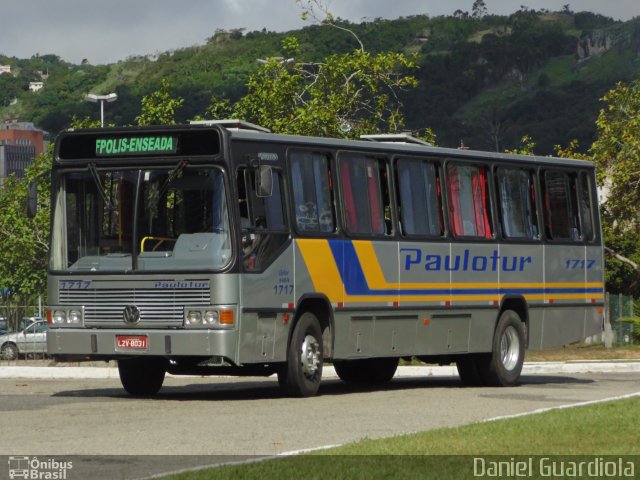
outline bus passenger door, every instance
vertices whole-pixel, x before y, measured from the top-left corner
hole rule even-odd
[[[240,300],[242,307],[242,320],[240,324],[240,363],[252,363],[285,360],[288,327],[285,312],[294,303],[293,249],[285,219],[282,190],[282,177],[280,171],[273,169],[273,185],[271,196],[257,197],[256,178],[253,169],[241,167],[237,173],[237,182],[240,216],[239,220],[240,242]]]

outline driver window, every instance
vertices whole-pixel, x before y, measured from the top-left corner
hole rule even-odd
[[[283,205],[281,172],[273,169],[273,184],[272,195],[267,197],[257,197],[256,192],[255,176],[250,168],[240,167],[237,173],[237,183],[243,263],[245,270],[252,271],[263,270],[273,259],[274,255],[283,243],[287,241],[288,235]]]

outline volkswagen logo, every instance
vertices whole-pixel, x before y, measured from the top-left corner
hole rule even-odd
[[[123,315],[123,319],[126,324],[131,325],[135,325],[139,322],[140,318],[140,311],[138,307],[134,305],[129,305],[124,308]]]

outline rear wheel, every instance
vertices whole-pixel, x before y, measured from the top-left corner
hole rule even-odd
[[[524,362],[525,344],[525,327],[519,316],[514,310],[504,310],[500,316],[494,335],[491,353],[478,356],[476,365],[484,384],[491,386],[513,386],[518,382]]]
[[[157,393],[162,386],[166,371],[167,363],[165,359],[154,357],[143,357],[137,358],[118,360],[118,367],[120,379],[123,387],[130,394],[136,396],[151,396]]]
[[[294,328],[287,355],[287,363],[281,367],[278,373],[278,380],[279,384],[287,394],[299,397],[306,397],[316,395],[322,378],[323,356],[322,331],[317,317],[312,312],[304,312]]]
[[[344,360],[338,360],[334,361],[334,367],[339,378],[346,383],[356,383],[383,384],[389,382],[393,377],[396,371],[399,362],[399,358],[374,358],[370,359]]]

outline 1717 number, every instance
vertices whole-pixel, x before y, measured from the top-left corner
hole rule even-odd
[[[60,280],[59,284],[59,288],[63,290],[70,289],[86,289],[90,288],[91,284],[91,280]]]
[[[293,284],[278,284],[273,286],[274,294],[277,295],[289,295],[293,294],[294,288]]]
[[[597,260],[586,260],[574,259],[570,259],[565,262],[566,269],[572,270],[579,269],[589,269],[593,267]]]

